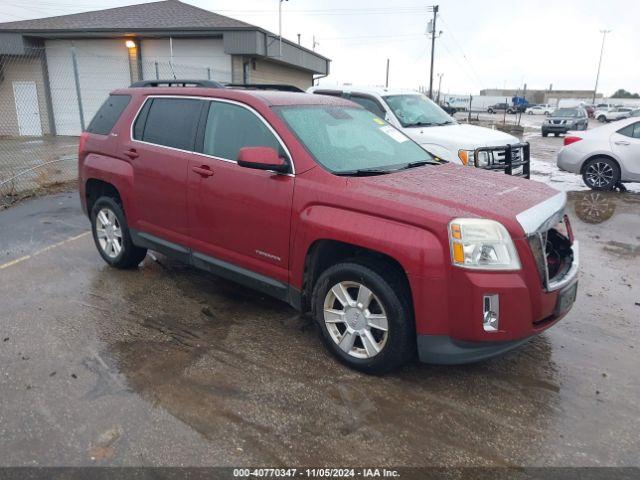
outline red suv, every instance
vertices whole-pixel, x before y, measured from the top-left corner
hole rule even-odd
[[[91,222],[97,250],[108,264],[118,268],[137,267],[149,248],[278,298],[305,312],[310,312],[320,328],[324,342],[337,358],[353,368],[372,373],[389,370],[417,356],[424,362],[450,364],[482,360],[520,345],[564,316],[575,301],[579,252],[565,213],[566,196],[542,184],[440,162],[399,131],[365,109],[345,99],[301,93],[225,88],[215,84],[163,86],[161,82],[143,82],[140,86],[115,91],[98,112],[80,141],[79,165],[80,197]]]

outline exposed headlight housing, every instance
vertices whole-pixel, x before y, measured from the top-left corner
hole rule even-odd
[[[509,234],[503,225],[498,222],[488,219],[458,218],[449,222],[449,236],[452,264],[461,268],[485,270],[495,270],[508,271],[519,270],[521,266],[515,246]]]

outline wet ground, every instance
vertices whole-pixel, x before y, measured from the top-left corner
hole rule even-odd
[[[441,367],[414,364],[382,378],[363,375],[341,366],[325,352],[314,325],[284,304],[163,258],[147,256],[139,270],[122,272],[106,267],[95,249],[75,193],[53,195],[28,201],[0,213],[0,465],[284,465],[595,466],[637,466],[640,447],[640,383],[637,379],[640,340],[640,194],[571,192],[568,212],[581,245],[581,279],[576,305],[565,319],[518,350],[500,358],[472,365]]]

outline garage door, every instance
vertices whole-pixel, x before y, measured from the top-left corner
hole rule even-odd
[[[170,40],[166,38],[160,39],[143,39],[141,50],[143,73],[145,79],[168,78],[173,78],[174,74],[177,78],[200,79],[210,79],[223,82],[231,82],[231,56],[224,53],[223,39],[215,38],[207,38],[187,39],[181,38],[173,39],[173,61],[171,62]]]
[[[131,77],[127,50],[123,40],[104,39],[75,41],[81,97],[85,126],[89,123],[95,113],[104,101],[110,91],[128,86],[131,82]],[[79,135],[81,131],[80,113],[76,91],[71,51],[72,41],[64,40],[49,40],[45,41],[47,64],[49,73],[54,117],[58,135]]]

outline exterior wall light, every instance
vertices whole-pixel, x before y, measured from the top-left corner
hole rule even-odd
[[[132,40],[127,40],[125,41],[125,45],[128,49],[132,49],[136,48],[136,43]]]

